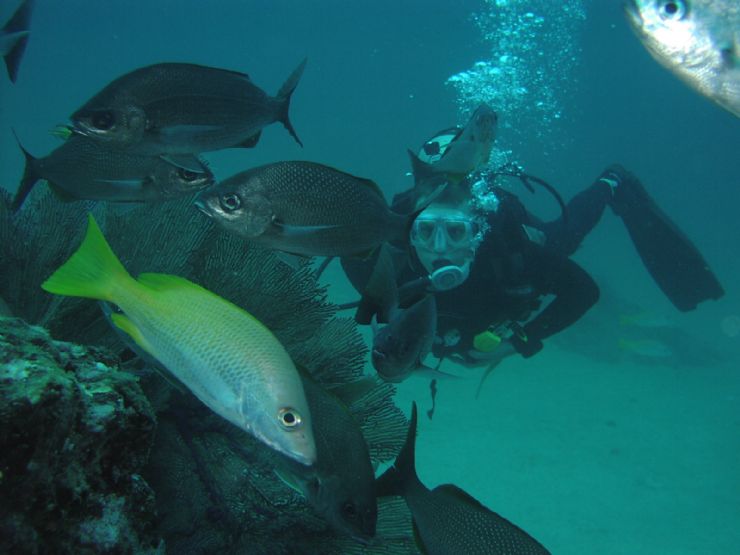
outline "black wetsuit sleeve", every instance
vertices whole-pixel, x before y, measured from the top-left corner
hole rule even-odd
[[[555,297],[536,317],[523,326],[523,334],[512,336],[510,341],[520,354],[527,358],[542,350],[543,340],[565,329],[574,323],[598,301],[599,295],[598,286],[590,275],[571,259],[548,255],[543,253],[544,271],[539,274],[544,278],[540,284],[540,290]]]

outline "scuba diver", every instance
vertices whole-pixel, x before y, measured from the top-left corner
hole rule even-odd
[[[489,365],[486,375],[504,358],[517,353],[528,359],[542,349],[544,340],[572,325],[599,300],[599,288],[591,276],[570,257],[609,206],[623,221],[648,272],[678,310],[689,311],[706,299],[718,299],[725,293],[699,251],[653,201],[637,178],[618,164],[607,167],[586,189],[574,196],[566,206],[554,190],[543,181],[512,165],[493,171],[482,169],[488,162],[495,132],[495,112],[483,104],[464,128],[447,129],[432,136],[415,155],[410,151],[416,186],[393,197],[392,210],[410,214],[425,206],[411,226],[407,244],[391,245],[397,284],[397,302],[401,307],[410,305],[422,295],[433,293],[437,306],[437,322],[432,351],[436,358],[448,358],[468,366]],[[517,196],[496,184],[498,175],[516,176],[530,189],[532,181],[550,189],[560,203],[563,212],[557,220],[545,222],[529,213]],[[359,324],[369,324],[374,314],[382,322],[382,301],[365,290],[375,259],[342,259],[342,265],[353,286],[364,295],[355,317]],[[429,202],[425,198],[444,181],[444,190]],[[553,295],[553,299],[543,306],[543,297]]]

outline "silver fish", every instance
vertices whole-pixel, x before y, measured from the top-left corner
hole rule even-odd
[[[376,482],[378,497],[394,495],[402,496],[411,511],[417,544],[422,552],[431,555],[489,555],[493,554],[548,555],[549,551],[523,530],[483,505],[463,490],[451,484],[443,484],[430,491],[419,479],[415,467],[415,443],[417,423],[417,408],[414,402],[406,442],[393,465]]]
[[[88,137],[74,133],[61,145],[44,158],[35,158],[21,147],[26,159],[25,172],[12,204],[13,211],[19,209],[35,184],[42,179],[47,180],[53,191],[63,200],[98,200],[118,202],[144,202],[164,200],[195,192],[213,184],[213,174],[195,155],[152,156],[135,154],[106,148]]]
[[[163,63],[137,69],[114,80],[86,103],[71,116],[76,130],[113,147],[146,154],[175,153],[197,153],[235,147],[252,147],[257,144],[262,128],[277,121],[282,123],[298,143],[302,145],[290,121],[288,113],[291,97],[307,63],[305,59],[288,78],[275,97],[270,96],[252,82],[247,74],[223,69],[184,63]]]
[[[360,428],[341,398],[337,396],[339,389],[327,390],[302,373],[302,381],[313,424],[313,432],[316,444],[316,461],[311,468],[286,458],[281,459],[283,467],[279,473],[283,480],[306,497],[309,502],[336,530],[366,544],[375,536],[378,510],[375,489],[374,473],[367,445]],[[377,383],[366,379],[346,385],[352,388],[357,384],[362,388]]]
[[[498,115],[488,104],[481,104],[472,115],[467,123],[458,133],[446,148],[439,159],[433,163],[423,162],[412,150],[408,151],[412,166],[417,194],[417,198],[423,198],[431,193],[441,182],[448,181],[459,183],[466,175],[475,170],[480,169],[487,164],[497,132]]]
[[[735,0],[629,0],[625,5],[625,12],[633,29],[654,58],[694,89],[740,118],[740,4]]]
[[[340,256],[365,255],[385,241],[402,240],[407,236],[408,228],[416,215],[406,216],[392,212],[377,185],[368,179],[359,178],[324,165],[301,161],[289,161],[270,164],[239,173],[209,189],[202,191],[196,198],[195,205],[226,230],[267,247],[304,256]]]
[[[19,5],[13,15],[0,31],[0,54],[4,59],[10,80],[14,83],[16,80],[19,66],[25,50],[30,33],[29,29],[30,25],[31,16],[33,9],[33,0],[23,0]]]

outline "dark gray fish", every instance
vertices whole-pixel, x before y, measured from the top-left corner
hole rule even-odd
[[[0,54],[4,59],[8,74],[11,82],[15,83],[20,63],[28,41],[31,16],[33,9],[33,0],[23,0],[19,5],[14,14],[0,31]]]
[[[406,442],[393,465],[376,482],[378,497],[396,495],[404,498],[412,514],[415,535],[420,549],[428,555],[546,555],[550,552],[524,531],[504,518],[490,510],[463,490],[451,484],[442,485],[430,490],[421,483],[415,471],[415,440],[417,424],[417,409],[414,403]]]
[[[434,378],[454,377],[439,371],[439,365],[434,369],[422,363],[431,350],[436,332],[437,318],[436,301],[433,295],[428,293],[416,294],[409,299],[403,299],[403,308],[399,307],[399,293],[396,283],[396,274],[392,247],[384,243],[380,248],[371,274],[365,286],[356,316],[356,321],[362,323],[370,312],[376,313],[378,322],[387,322],[387,325],[379,329],[376,323],[372,321],[374,334],[371,361],[379,376],[389,382],[400,382],[412,374],[427,374]]]
[[[290,161],[270,164],[242,172],[200,193],[195,202],[197,207],[228,231],[270,248],[305,256],[343,256],[366,255],[384,241],[401,240],[407,237],[408,229],[416,214],[405,216],[392,212],[378,187],[373,181],[357,177],[318,163],[302,161]]]
[[[44,158],[35,158],[20,145],[26,159],[25,172],[12,204],[14,212],[19,209],[35,184],[42,179],[47,180],[51,188],[64,201],[84,200],[99,200],[117,202],[144,202],[164,200],[199,191],[213,183],[213,174],[195,155],[179,155],[170,157],[141,155],[106,148],[94,140],[74,132],[63,144]]]
[[[373,366],[381,378],[387,381],[399,382],[410,376],[412,372],[420,370],[434,371],[423,364],[424,359],[431,351],[436,332],[437,314],[435,297],[431,294],[427,294],[406,309],[398,308],[393,312],[389,323],[374,334],[371,358]]]
[[[343,270],[355,288],[362,293],[355,316],[355,321],[363,325],[372,324],[374,315],[378,323],[388,323],[398,306],[399,299],[397,285],[396,265],[394,257],[400,250],[385,242],[373,255],[365,259],[351,258],[342,258],[341,262]],[[405,264],[408,256],[404,250],[400,252],[403,257],[399,264]],[[368,273],[368,267],[373,269]]]
[[[256,145],[262,129],[273,122],[280,121],[302,147],[289,118],[289,107],[292,94],[307,64],[305,59],[288,78],[275,97],[270,96],[252,82],[247,74],[223,69],[184,63],[161,63],[135,70],[116,79],[87,102],[71,116],[77,131],[115,148],[120,148],[147,154],[174,153],[197,153],[235,147],[252,147]]]
[[[343,402],[331,390],[327,391],[308,376],[302,375],[304,388],[313,422],[313,429],[317,452],[316,462],[310,467],[296,463],[286,457],[280,457],[282,469],[280,474],[283,479],[305,496],[311,505],[338,531],[349,535],[361,542],[368,543],[375,536],[378,510],[375,492],[374,473],[367,445],[360,428]],[[361,379],[360,388],[374,386],[376,382]],[[348,387],[356,387],[351,382]]]

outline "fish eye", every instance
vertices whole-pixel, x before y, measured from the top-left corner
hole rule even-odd
[[[358,515],[357,509],[353,503],[349,501],[346,501],[341,508],[342,515],[347,519],[352,520],[356,519]]]
[[[114,123],[114,114],[110,111],[101,111],[93,113],[91,120],[91,123],[96,129],[101,130],[108,130],[112,128]]]
[[[237,194],[233,193],[228,193],[221,196],[220,201],[221,205],[225,210],[230,212],[238,210],[241,206],[241,199]]]
[[[687,13],[687,6],[685,1],[681,0],[674,0],[670,1],[663,1],[659,2],[659,13],[661,18],[665,20],[680,20],[684,18]]]
[[[179,168],[177,172],[178,177],[185,181],[190,182],[194,181],[199,178],[200,174],[183,168]]]
[[[278,414],[278,418],[280,423],[284,428],[289,430],[297,428],[301,424],[302,420],[301,416],[295,409],[288,407],[280,409]]]

